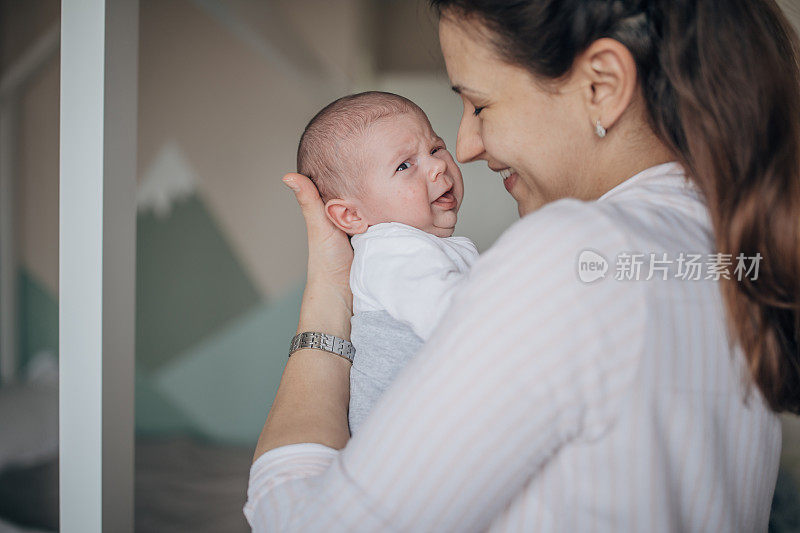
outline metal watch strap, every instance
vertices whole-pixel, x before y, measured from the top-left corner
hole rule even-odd
[[[355,352],[353,345],[350,342],[330,334],[315,332],[303,332],[294,336],[290,344],[289,357],[297,350],[306,348],[317,349],[330,352],[340,356],[346,359],[352,363]]]

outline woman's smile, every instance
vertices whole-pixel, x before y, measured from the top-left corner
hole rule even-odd
[[[510,193],[518,178],[518,174],[511,168],[507,168],[499,171],[499,172],[505,188]]]

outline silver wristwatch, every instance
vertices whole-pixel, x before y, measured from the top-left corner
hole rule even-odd
[[[306,348],[317,349],[330,352],[340,356],[346,359],[352,363],[355,352],[353,345],[350,342],[330,334],[315,332],[303,332],[294,336],[290,345],[289,357],[297,350]]]

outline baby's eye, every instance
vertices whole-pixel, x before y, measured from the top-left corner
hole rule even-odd
[[[406,169],[410,168],[410,164],[407,162],[405,162],[403,163],[397,167],[396,172],[398,172],[406,170]]]
[[[481,106],[483,107],[475,107],[474,110],[473,114],[474,116],[478,116],[485,107],[486,106]]]

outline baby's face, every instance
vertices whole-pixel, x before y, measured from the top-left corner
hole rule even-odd
[[[463,198],[463,182],[460,170],[445,147],[443,140],[436,135],[426,118],[416,113],[405,113],[376,121],[362,138],[361,143],[357,148],[365,165],[362,170],[365,181],[365,195],[359,200],[362,216],[371,225],[386,222],[400,222],[441,237],[452,236],[457,220],[457,214]]]

